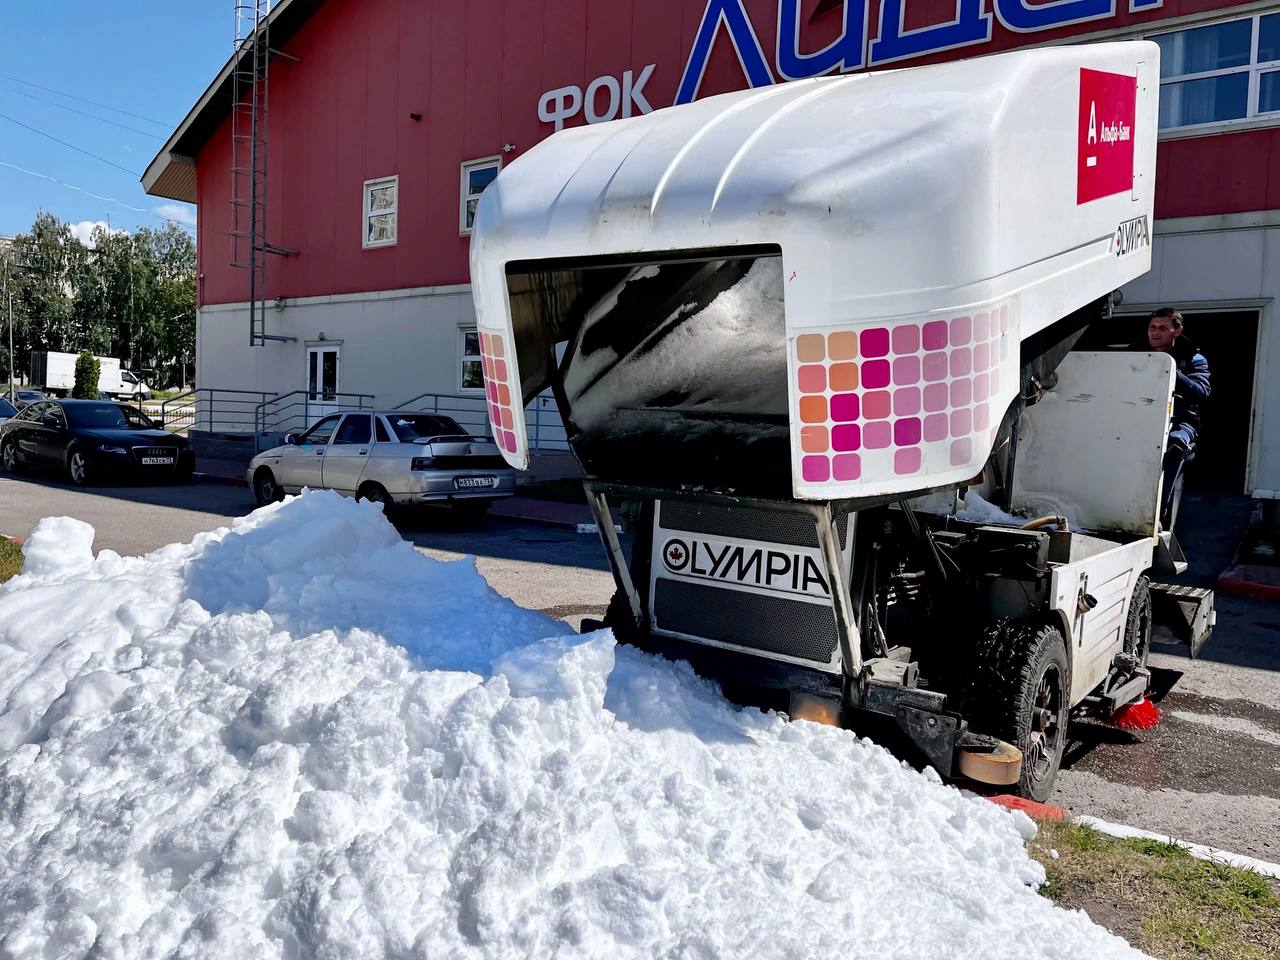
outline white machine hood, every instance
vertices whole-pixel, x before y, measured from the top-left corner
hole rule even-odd
[[[968,479],[983,465],[1003,411],[1016,394],[1021,340],[1148,270],[1157,127],[1159,48],[1148,41],[1028,50],[934,66],[794,82],[710,98],[629,119],[561,131],[507,166],[480,199],[472,242],[471,271],[479,327],[488,344],[489,404],[504,454],[518,468],[528,464],[506,274],[511,262],[698,251],[773,245],[781,250],[790,400],[793,490],[796,497],[825,499],[910,491]]]

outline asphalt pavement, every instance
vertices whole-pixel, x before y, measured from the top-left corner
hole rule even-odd
[[[1217,625],[1199,660],[1191,660],[1184,646],[1154,644],[1151,659],[1154,698],[1163,714],[1161,723],[1151,731],[1125,732],[1100,723],[1075,722],[1053,800],[1072,810],[1230,850],[1272,862],[1280,862],[1280,676],[1280,603],[1216,594]],[[1211,588],[1220,572],[1229,566],[1248,522],[1252,501],[1241,496],[1187,495],[1176,530],[1191,567],[1177,582]]]
[[[1280,634],[1280,604],[1218,596],[1218,628],[1200,660],[1191,661],[1182,647],[1158,646],[1152,656],[1153,676],[1165,720],[1153,731],[1129,733],[1099,723],[1073,722],[1071,742],[1053,801],[1073,810],[1273,861],[1280,861]],[[498,591],[519,603],[577,624],[583,616],[601,616],[613,584],[597,536],[495,517],[476,523],[459,521],[443,511],[422,511],[397,520],[401,534],[425,552],[443,560],[475,555],[477,568]],[[43,516],[68,515],[90,522],[97,532],[95,548],[137,555],[224,525],[254,508],[248,489],[211,483],[186,486],[74,489],[57,480],[0,475],[0,533],[25,536]],[[1228,564],[1249,508],[1244,498],[1189,498],[1179,529],[1193,564],[1187,582],[1208,583]]]

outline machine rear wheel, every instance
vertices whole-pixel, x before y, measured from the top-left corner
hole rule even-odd
[[[1124,652],[1136,659],[1138,667],[1146,667],[1151,647],[1153,620],[1149,578],[1141,574],[1135,584],[1130,603],[1126,623],[1124,638]]]
[[[1066,648],[1061,631],[1053,624],[1031,621],[1001,621],[989,626],[978,645],[974,675],[966,693],[966,714],[974,731],[991,735],[1015,745],[1023,753],[1022,771],[1014,791],[1020,796],[1042,802],[1050,796],[1065,751],[1069,704],[1069,671]]]

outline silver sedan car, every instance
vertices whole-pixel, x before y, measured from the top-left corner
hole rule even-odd
[[[284,445],[257,454],[247,467],[246,478],[261,505],[305,488],[326,489],[382,503],[387,506],[444,502],[464,513],[483,514],[494,500],[514,495],[516,474],[505,462],[491,438],[469,436],[453,419],[436,414],[396,411],[335,413],[320,420],[300,435],[287,434]]]

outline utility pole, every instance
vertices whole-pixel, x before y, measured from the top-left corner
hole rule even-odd
[[[128,241],[128,325],[129,343],[128,347],[129,359],[129,369],[136,369],[137,365],[134,356],[135,337],[134,324],[133,279],[133,236],[129,234]]]
[[[12,291],[8,281],[9,273],[6,269],[6,288],[8,304],[8,335],[9,401],[14,404],[15,396],[14,381],[15,377],[14,364],[14,355],[13,332],[14,328],[12,302]]]
[[[14,382],[15,378],[14,361],[13,330],[12,286],[11,282],[13,262],[13,252],[11,247],[4,251],[5,280],[4,284],[7,302],[8,354],[8,377],[9,385],[8,392],[11,405],[15,399],[15,391]]]

